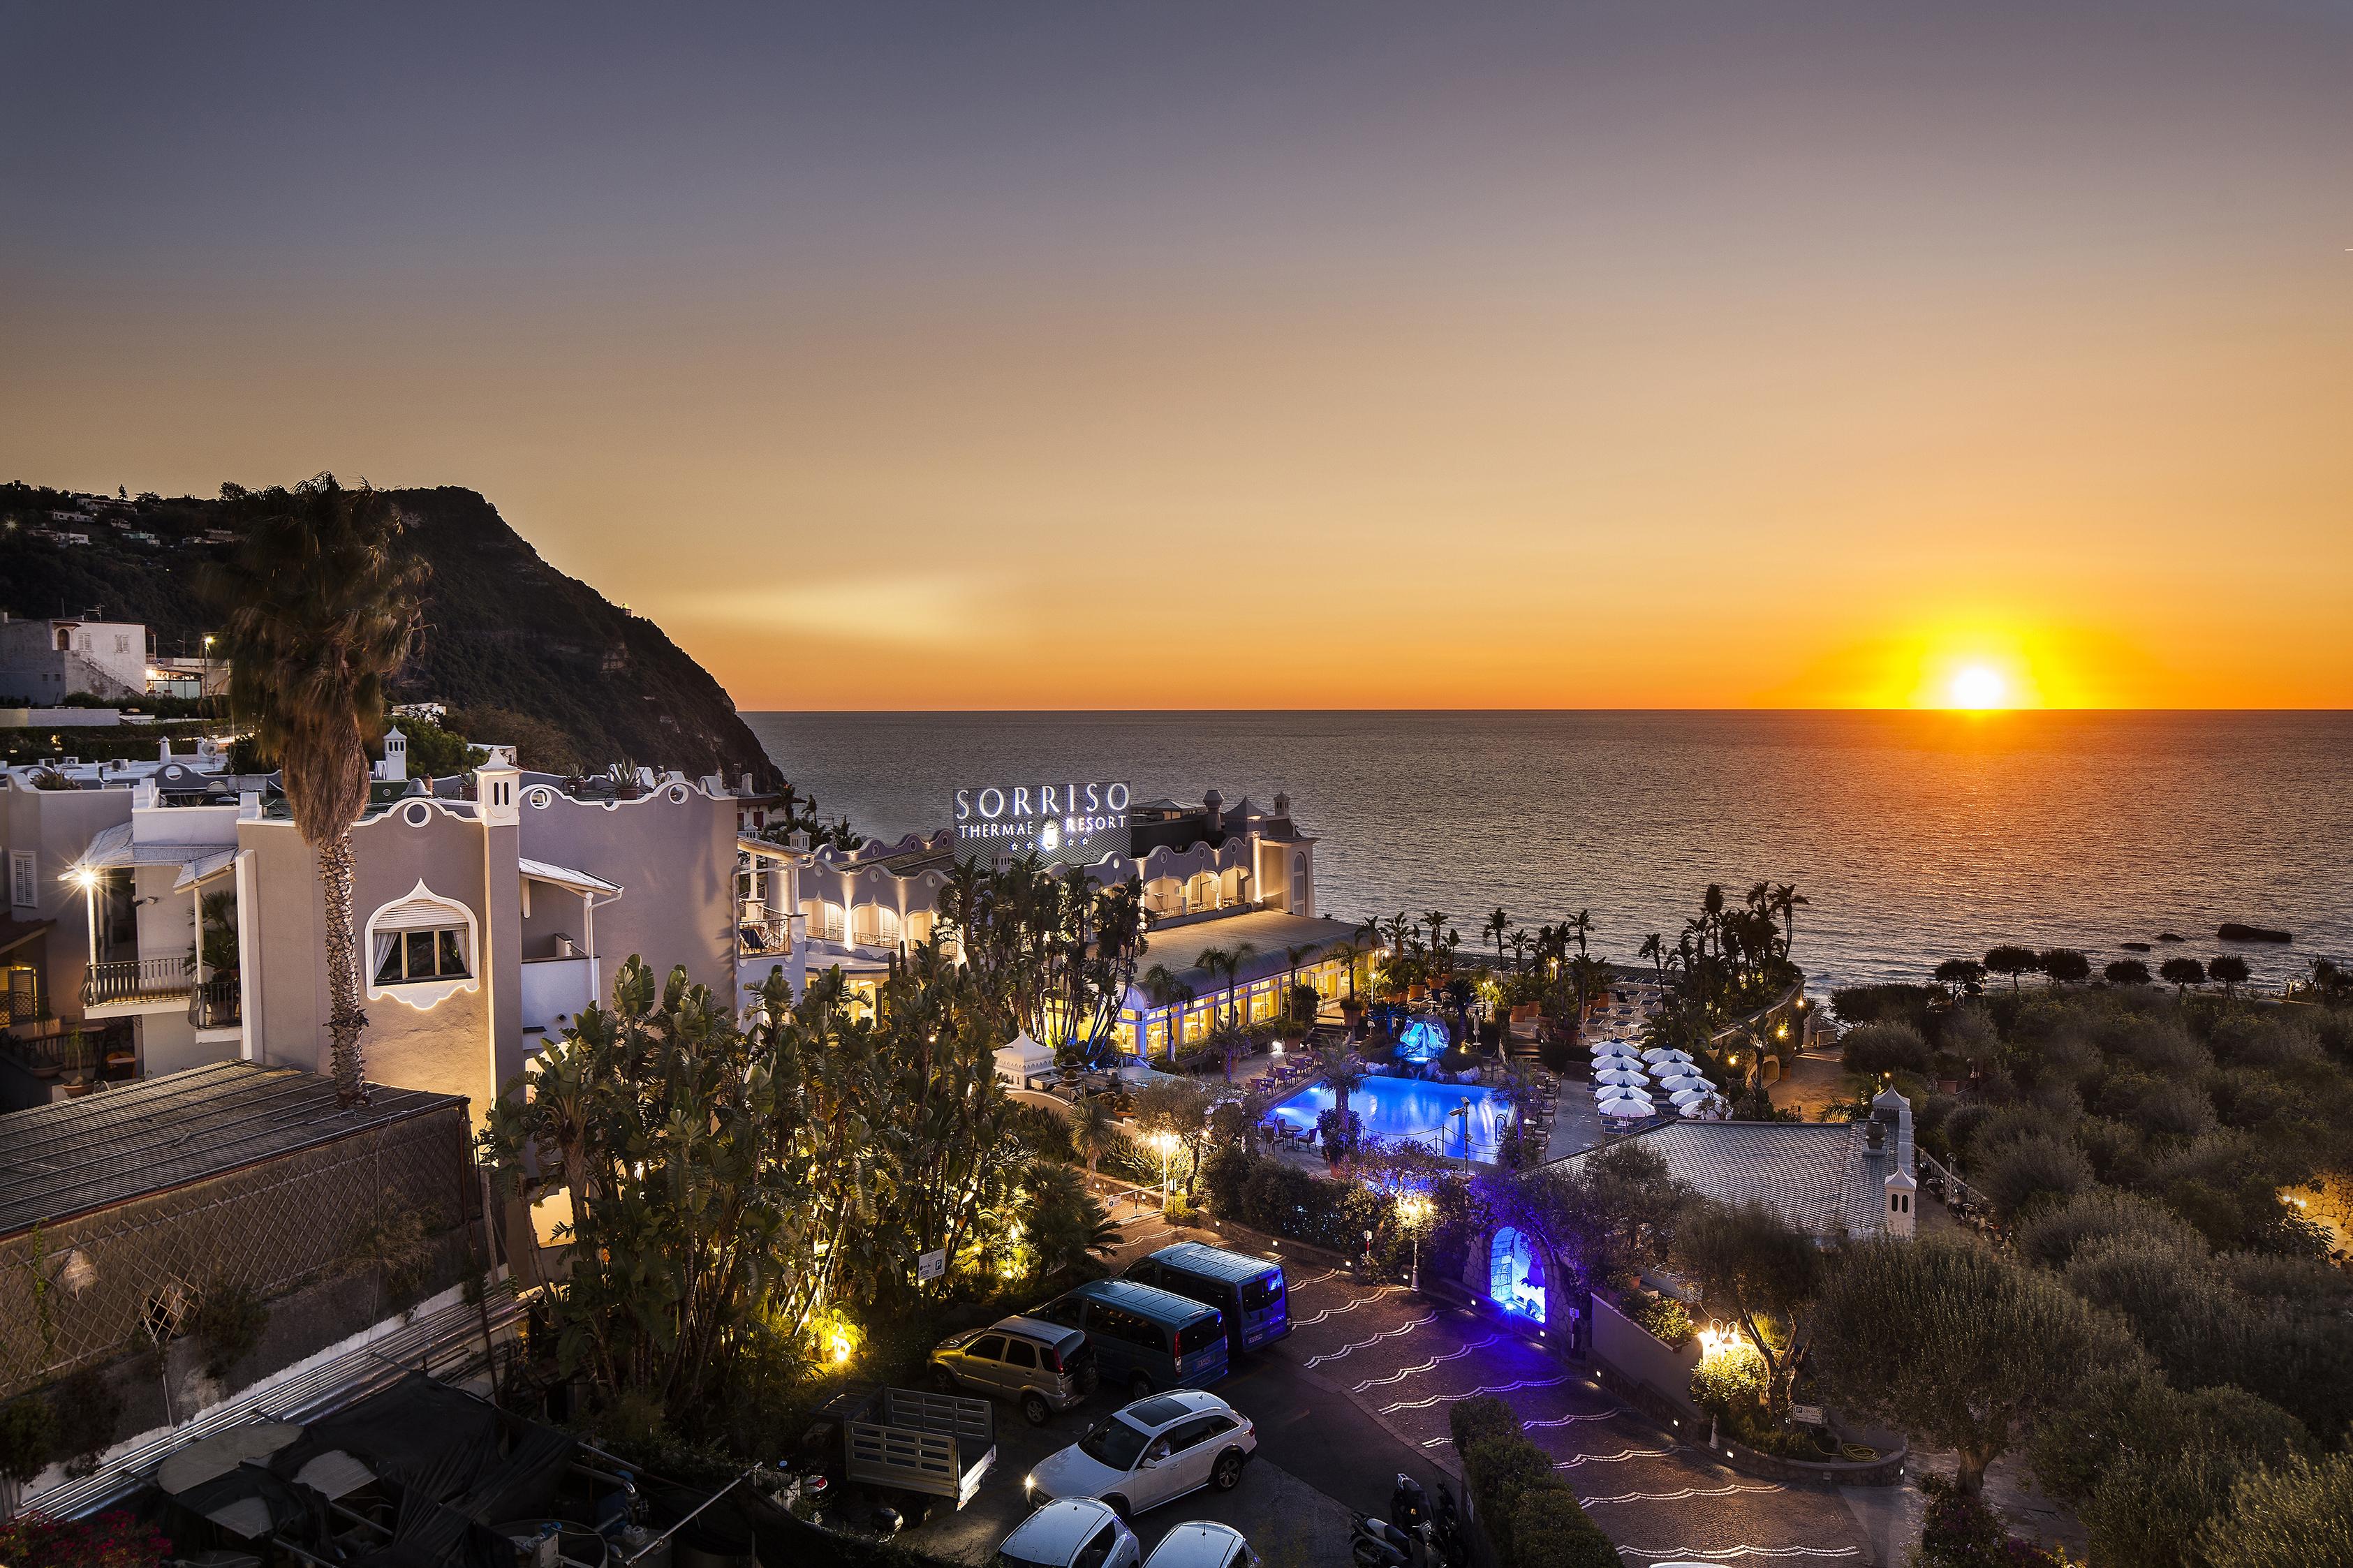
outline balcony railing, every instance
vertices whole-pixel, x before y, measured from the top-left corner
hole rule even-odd
[[[194,983],[185,960],[179,957],[98,962],[91,964],[84,975],[81,993],[84,1006],[178,1000],[188,996]]]
[[[234,974],[214,976],[193,985],[189,992],[188,1014],[191,1024],[199,1030],[236,1028],[241,1022],[241,991],[239,978]]]
[[[790,922],[788,918],[754,919],[748,916],[741,921],[743,950],[746,956],[759,956],[789,952],[791,946]]]
[[[49,1016],[48,1010],[37,985],[31,988],[13,988],[0,991],[0,1027],[34,1024]]]

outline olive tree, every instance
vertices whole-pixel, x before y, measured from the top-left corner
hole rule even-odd
[[[1765,1360],[1767,1407],[1778,1407],[1783,1394],[1798,1313],[1812,1300],[1822,1276],[1821,1256],[1812,1238],[1769,1205],[1755,1202],[1736,1205],[1699,1199],[1685,1207],[1674,1227],[1672,1253],[1678,1269],[1699,1289],[1708,1312],[1736,1321]]]
[[[2127,1331],[2072,1294],[2055,1279],[2004,1258],[1970,1237],[1925,1237],[1914,1241],[1880,1237],[1849,1250],[1811,1311],[1810,1366],[1843,1405],[1858,1415],[1896,1426],[1922,1447],[1953,1449],[1958,1457],[1957,1484],[1966,1495],[1981,1491],[1985,1471],[2092,1371],[2138,1357]]]

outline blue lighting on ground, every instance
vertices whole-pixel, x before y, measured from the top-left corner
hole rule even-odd
[[[1350,1109],[1358,1116],[1368,1137],[1413,1141],[1438,1153],[1460,1159],[1463,1155],[1464,1119],[1457,1113],[1467,1100],[1471,1106],[1468,1125],[1472,1160],[1493,1163],[1514,1112],[1488,1087],[1456,1085],[1369,1075],[1350,1094]],[[1327,1084],[1318,1081],[1273,1107],[1269,1118],[1314,1137],[1318,1116],[1334,1107],[1335,1098]]]

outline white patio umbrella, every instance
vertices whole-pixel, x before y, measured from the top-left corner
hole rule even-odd
[[[1704,1089],[1692,1088],[1673,1091],[1671,1097],[1672,1102],[1679,1108],[1684,1108],[1696,1103],[1703,1103],[1713,1098],[1712,1091]]]
[[[1641,1058],[1639,1051],[1624,1041],[1614,1039],[1606,1039],[1593,1046],[1592,1050],[1597,1058],[1603,1057],[1615,1057],[1639,1064]]]
[[[1653,1107],[1647,1101],[1620,1100],[1604,1102],[1599,1110],[1602,1116],[1614,1119],[1639,1119],[1655,1114]]]
[[[1712,1091],[1715,1087],[1711,1081],[1703,1077],[1692,1074],[1674,1074],[1662,1076],[1658,1081],[1661,1087],[1672,1092],[1691,1090]]]
[[[1604,1068],[1595,1072],[1593,1076],[1596,1082],[1607,1085],[1644,1086],[1650,1081],[1647,1075],[1640,1070],[1616,1068]]]
[[[1651,1103],[1651,1097],[1641,1089],[1614,1086],[1605,1086],[1597,1089],[1595,1096],[1598,1102],[1604,1104],[1622,1100],[1636,1100],[1647,1105]]]
[[[1650,1049],[1641,1053],[1646,1061],[1657,1062],[1672,1060],[1691,1061],[1692,1058],[1679,1048],[1666,1047],[1662,1047]]]

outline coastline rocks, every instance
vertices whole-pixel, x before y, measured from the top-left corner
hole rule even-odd
[[[2140,942],[2126,942],[2120,944],[2125,951],[2137,952],[2147,952],[2151,951],[2151,943]]]
[[[2158,942],[2176,943],[2186,942],[2186,938],[2179,934],[2169,931],[2160,932],[2156,939]]]
[[[2218,927],[2217,939],[2225,942],[2255,942],[2284,944],[2294,942],[2292,934],[2286,931],[2242,924],[2235,922],[2225,922]]]

